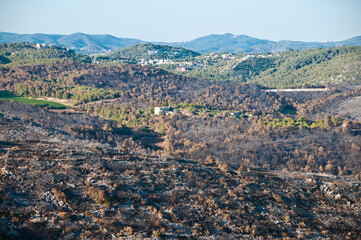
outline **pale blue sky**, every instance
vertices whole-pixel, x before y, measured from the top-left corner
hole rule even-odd
[[[125,37],[136,38],[149,41],[186,41],[213,33],[220,34],[224,33],[243,34],[264,39],[275,40],[326,41],[335,41],[344,40],[361,34],[361,0],[221,0],[84,0],[0,0],[0,31],[20,33],[49,33],[70,34],[76,32],[81,32],[91,34],[109,34],[119,37]]]

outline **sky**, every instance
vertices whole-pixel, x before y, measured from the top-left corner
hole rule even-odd
[[[136,38],[147,41],[162,41],[166,42],[187,41],[211,34],[231,33],[237,35],[243,34],[254,37],[276,41],[282,40],[305,41],[338,41],[361,35],[361,0],[205,0],[0,0],[0,32],[28,33],[69,34],[79,32],[90,34],[109,34],[118,37]]]

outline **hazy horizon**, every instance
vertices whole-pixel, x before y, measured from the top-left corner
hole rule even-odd
[[[120,38],[133,38],[153,42],[182,42],[213,34],[219,34],[230,33],[236,35],[242,35],[275,41],[285,40],[313,42],[325,42],[340,41],[361,35],[361,2],[356,0],[346,0],[316,1],[306,0],[301,2],[281,0],[269,1],[264,0],[250,1],[222,0],[196,1],[185,0],[181,2],[160,0],[144,0],[124,1],[106,0],[101,2],[93,0],[83,0],[73,1],[69,0],[59,1],[34,0],[30,1],[20,0],[1,0],[0,5],[0,31],[21,34],[43,33],[48,34],[62,34],[66,35],[79,32],[87,34],[108,34]]]
[[[65,35],[63,36],[69,35],[76,34],[97,35],[110,35],[114,37],[120,38],[124,38],[141,40],[145,42],[156,43],[175,43],[180,42],[178,43],[185,42],[189,42],[196,39],[209,36],[212,35],[222,35],[231,34],[235,36],[245,35],[246,36],[263,40],[267,40],[276,42],[285,41],[291,41],[310,42],[321,42],[319,43],[326,42],[335,42],[342,41],[350,39],[357,37],[360,37],[361,35],[357,35],[346,39],[342,39],[337,41],[307,41],[295,40],[283,39],[276,41],[271,39],[261,38],[256,37],[247,35],[245,34],[241,34],[237,35],[232,33],[222,33],[216,34],[218,33],[213,33],[192,39],[182,41],[178,41],[170,42],[159,40],[161,41],[148,41],[143,39],[137,38],[133,38],[125,36],[120,37],[105,33],[106,34],[92,34],[81,32],[76,32],[68,34],[50,33],[39,32],[29,33],[24,33],[8,32],[0,31],[0,32],[4,33],[17,34],[21,35],[23,34],[30,35],[37,34],[56,35]]]

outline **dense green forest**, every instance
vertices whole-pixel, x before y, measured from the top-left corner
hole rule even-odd
[[[152,59],[177,59],[192,58],[200,55],[200,54],[190,50],[179,47],[175,47],[164,45],[156,45],[148,43],[144,44],[141,44],[127,47],[113,52],[108,54],[103,55],[99,55],[95,57],[96,61],[111,61],[117,60],[128,59],[128,61],[132,61],[132,60],[136,62],[142,59],[146,61]]]
[[[91,61],[90,57],[88,56],[76,54],[75,52],[62,47],[45,45],[39,45],[22,42],[23,43],[10,43],[0,44],[0,64],[13,65],[31,65],[43,63],[52,63],[60,61],[68,61],[70,60],[79,62],[90,63]]]
[[[193,61],[197,66],[198,61],[202,63],[204,67],[194,67],[190,68],[186,71],[181,72],[173,65],[162,65],[161,68],[175,72],[198,78],[204,78],[215,81],[229,81],[249,83],[256,83],[268,88],[298,88],[304,85],[317,86],[324,86],[328,84],[335,84],[352,81],[360,80],[361,58],[361,47],[337,47],[339,48],[296,50],[290,50],[277,54],[268,54],[251,56],[247,58],[245,55],[235,55],[234,58],[225,60],[218,58],[218,62],[213,59],[213,64],[203,64],[204,60],[199,61],[200,57],[195,58]]]

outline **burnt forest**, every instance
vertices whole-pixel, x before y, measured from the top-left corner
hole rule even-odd
[[[86,56],[60,46],[22,42],[0,44],[0,240],[11,239],[360,239],[361,232],[361,47],[349,46],[300,50],[288,50],[278,53],[199,53],[182,48],[162,45],[142,44],[128,47],[109,54]]]

